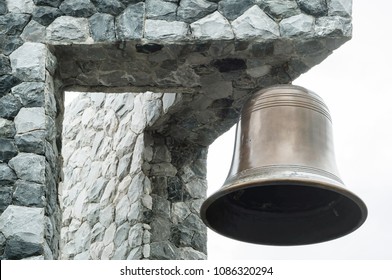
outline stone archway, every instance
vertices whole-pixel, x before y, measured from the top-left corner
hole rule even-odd
[[[230,1],[184,0],[178,1],[152,0],[140,1],[118,0],[60,0],[56,1],[36,0],[7,0],[0,2],[0,170],[1,199],[0,235],[3,258],[34,258],[57,259],[62,254],[72,259],[86,249],[70,254],[59,251],[62,213],[67,221],[67,208],[61,212],[58,199],[58,185],[62,178],[61,138],[64,109],[63,95],[65,90],[112,92],[154,92],[142,95],[149,107],[138,107],[133,114],[146,119],[145,125],[136,128],[144,152],[148,154],[143,173],[151,183],[151,190],[138,198],[145,207],[151,203],[151,217],[142,219],[129,227],[138,226],[128,236],[130,245],[122,256],[129,255],[134,248],[136,258],[205,258],[202,237],[197,244],[185,240],[194,223],[171,227],[170,234],[154,239],[154,232],[164,231],[163,220],[168,219],[165,212],[175,209],[188,213],[183,203],[189,208],[189,201],[173,199],[159,215],[154,214],[154,204],[168,204],[161,199],[162,190],[185,190],[197,193],[205,178],[205,155],[207,147],[212,141],[236,122],[242,104],[255,90],[277,83],[288,83],[321,61],[351,37],[351,0],[308,1],[292,0],[284,2],[269,0]],[[193,185],[187,172],[196,168],[200,182]],[[141,232],[147,236],[151,234],[150,242],[139,242]],[[106,229],[109,235],[118,231],[110,223]],[[113,242],[113,255],[118,248],[111,239],[102,251]],[[75,224],[76,232],[83,226],[83,220]],[[69,234],[69,225],[63,225],[63,234]],[[171,223],[175,225],[182,219],[179,214]],[[129,175],[130,186],[137,173]],[[164,186],[154,194],[154,186]],[[188,217],[198,217],[191,209]],[[121,209],[119,200],[112,207]],[[84,254],[79,258],[89,258]]]

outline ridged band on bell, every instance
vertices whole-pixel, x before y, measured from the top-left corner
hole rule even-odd
[[[362,225],[367,216],[367,208],[360,198],[346,189],[340,177],[336,166],[333,143],[331,118],[327,107],[318,95],[302,87],[290,85],[279,85],[259,91],[244,105],[240,119],[237,125],[235,147],[230,172],[222,188],[207,199],[201,207],[201,217],[208,227],[225,236],[247,242],[270,245],[302,245],[328,241],[350,233]]]

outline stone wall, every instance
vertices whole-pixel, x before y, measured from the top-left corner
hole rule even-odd
[[[3,258],[81,258],[125,257],[144,258],[205,258],[205,229],[194,230],[198,224],[195,210],[205,186],[205,156],[208,145],[236,122],[242,104],[256,90],[277,83],[288,83],[324,59],[351,37],[351,0],[177,0],[0,0],[0,253]],[[80,212],[68,210],[72,196],[77,173],[68,172],[71,182],[64,181],[63,211],[59,210],[58,185],[62,179],[62,144],[63,92],[70,89],[85,91],[116,92],[155,92],[133,96],[142,105],[126,104],[129,115],[142,117],[145,111],[148,123],[132,117],[131,126],[139,123],[134,144],[128,152],[118,154],[118,143],[113,142],[105,153],[118,164],[116,168],[116,187],[106,184],[106,174],[99,174],[101,186],[89,185],[75,191],[87,196],[89,191],[99,191],[91,202],[79,198]],[[131,207],[128,191],[133,185],[123,186],[127,191],[118,191],[125,178],[131,182],[139,177],[139,190],[144,183],[146,190],[134,201],[147,208],[146,216],[133,220],[127,217],[127,225],[114,216],[110,224],[104,224],[93,241],[93,227],[97,225],[95,212],[104,213],[97,198],[110,186],[123,199],[109,204],[115,209],[120,207],[117,202]],[[118,227],[133,227],[126,246],[113,245]],[[142,172],[129,174],[126,164],[139,152]],[[96,110],[97,114],[106,108],[97,106],[91,98],[89,102],[79,113],[86,118]],[[71,238],[88,232],[91,236],[79,244],[81,248],[71,248]],[[104,159],[94,153],[90,158],[92,172]],[[59,253],[61,212],[64,224],[62,248],[71,250]],[[105,129],[94,128],[96,141],[108,133]],[[83,149],[84,145],[71,137],[68,142]],[[154,156],[165,151],[166,157],[155,163]],[[152,198],[152,210],[145,206],[150,200],[148,196]],[[140,243],[141,230],[148,236]],[[117,111],[109,111],[122,123]],[[184,191],[181,201],[175,193]],[[105,96],[101,105],[110,101]],[[65,167],[74,159],[71,155]],[[191,232],[202,233],[200,237]],[[94,133],[87,128],[86,133]]]
[[[206,148],[195,145],[183,147],[171,139],[149,131],[150,127],[161,119],[164,114],[173,109],[181,98],[180,94],[167,93],[163,94],[147,92],[138,94],[109,94],[101,93],[85,94],[73,101],[70,107],[66,108],[64,121],[65,125],[63,138],[64,178],[61,206],[63,211],[63,221],[61,251],[62,259],[206,259],[206,230],[198,215],[200,206],[206,193],[205,166]]]
[[[62,103],[62,95],[60,89],[60,84],[54,77],[56,66],[56,59],[46,45],[39,43],[25,43],[8,56],[0,55],[3,63],[0,67],[3,73],[0,77],[0,187],[0,222],[1,252],[6,259],[16,259],[34,256],[47,259],[58,258],[59,252],[60,214],[57,193],[57,184],[60,178],[61,164],[60,160],[62,112],[58,104]]]

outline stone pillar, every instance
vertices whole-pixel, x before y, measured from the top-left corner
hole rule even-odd
[[[61,103],[61,91],[55,81],[56,59],[46,45],[39,43],[25,43],[10,53],[9,57],[2,55],[3,66],[1,70],[6,72],[2,79],[7,81],[1,89],[0,96],[0,191],[1,205],[0,228],[4,258],[8,259],[33,258],[53,259],[58,257],[58,244],[60,215],[57,196],[57,185],[60,179],[59,145],[61,145],[61,126],[56,126],[61,120],[61,113],[57,104]]]

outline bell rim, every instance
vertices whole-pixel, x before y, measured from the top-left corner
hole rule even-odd
[[[335,184],[323,182],[319,182],[307,179],[296,179],[291,180],[286,178],[278,180],[276,179],[266,179],[261,182],[232,183],[224,185],[217,191],[208,197],[203,203],[200,209],[200,216],[202,220],[210,229],[219,234],[231,239],[235,239],[235,240],[259,245],[274,246],[298,246],[309,245],[327,242],[343,237],[355,231],[363,225],[367,218],[368,214],[367,206],[361,198],[352,192],[343,187],[344,185],[338,182]],[[208,220],[206,216],[206,212],[211,205],[220,198],[228,194],[241,190],[257,187],[283,185],[281,184],[296,186],[302,186],[330,191],[337,193],[349,199],[356,204],[361,213],[360,219],[358,219],[355,226],[341,234],[335,236],[318,242],[313,242],[298,244],[281,244],[262,242],[252,242],[236,238],[215,229]]]

